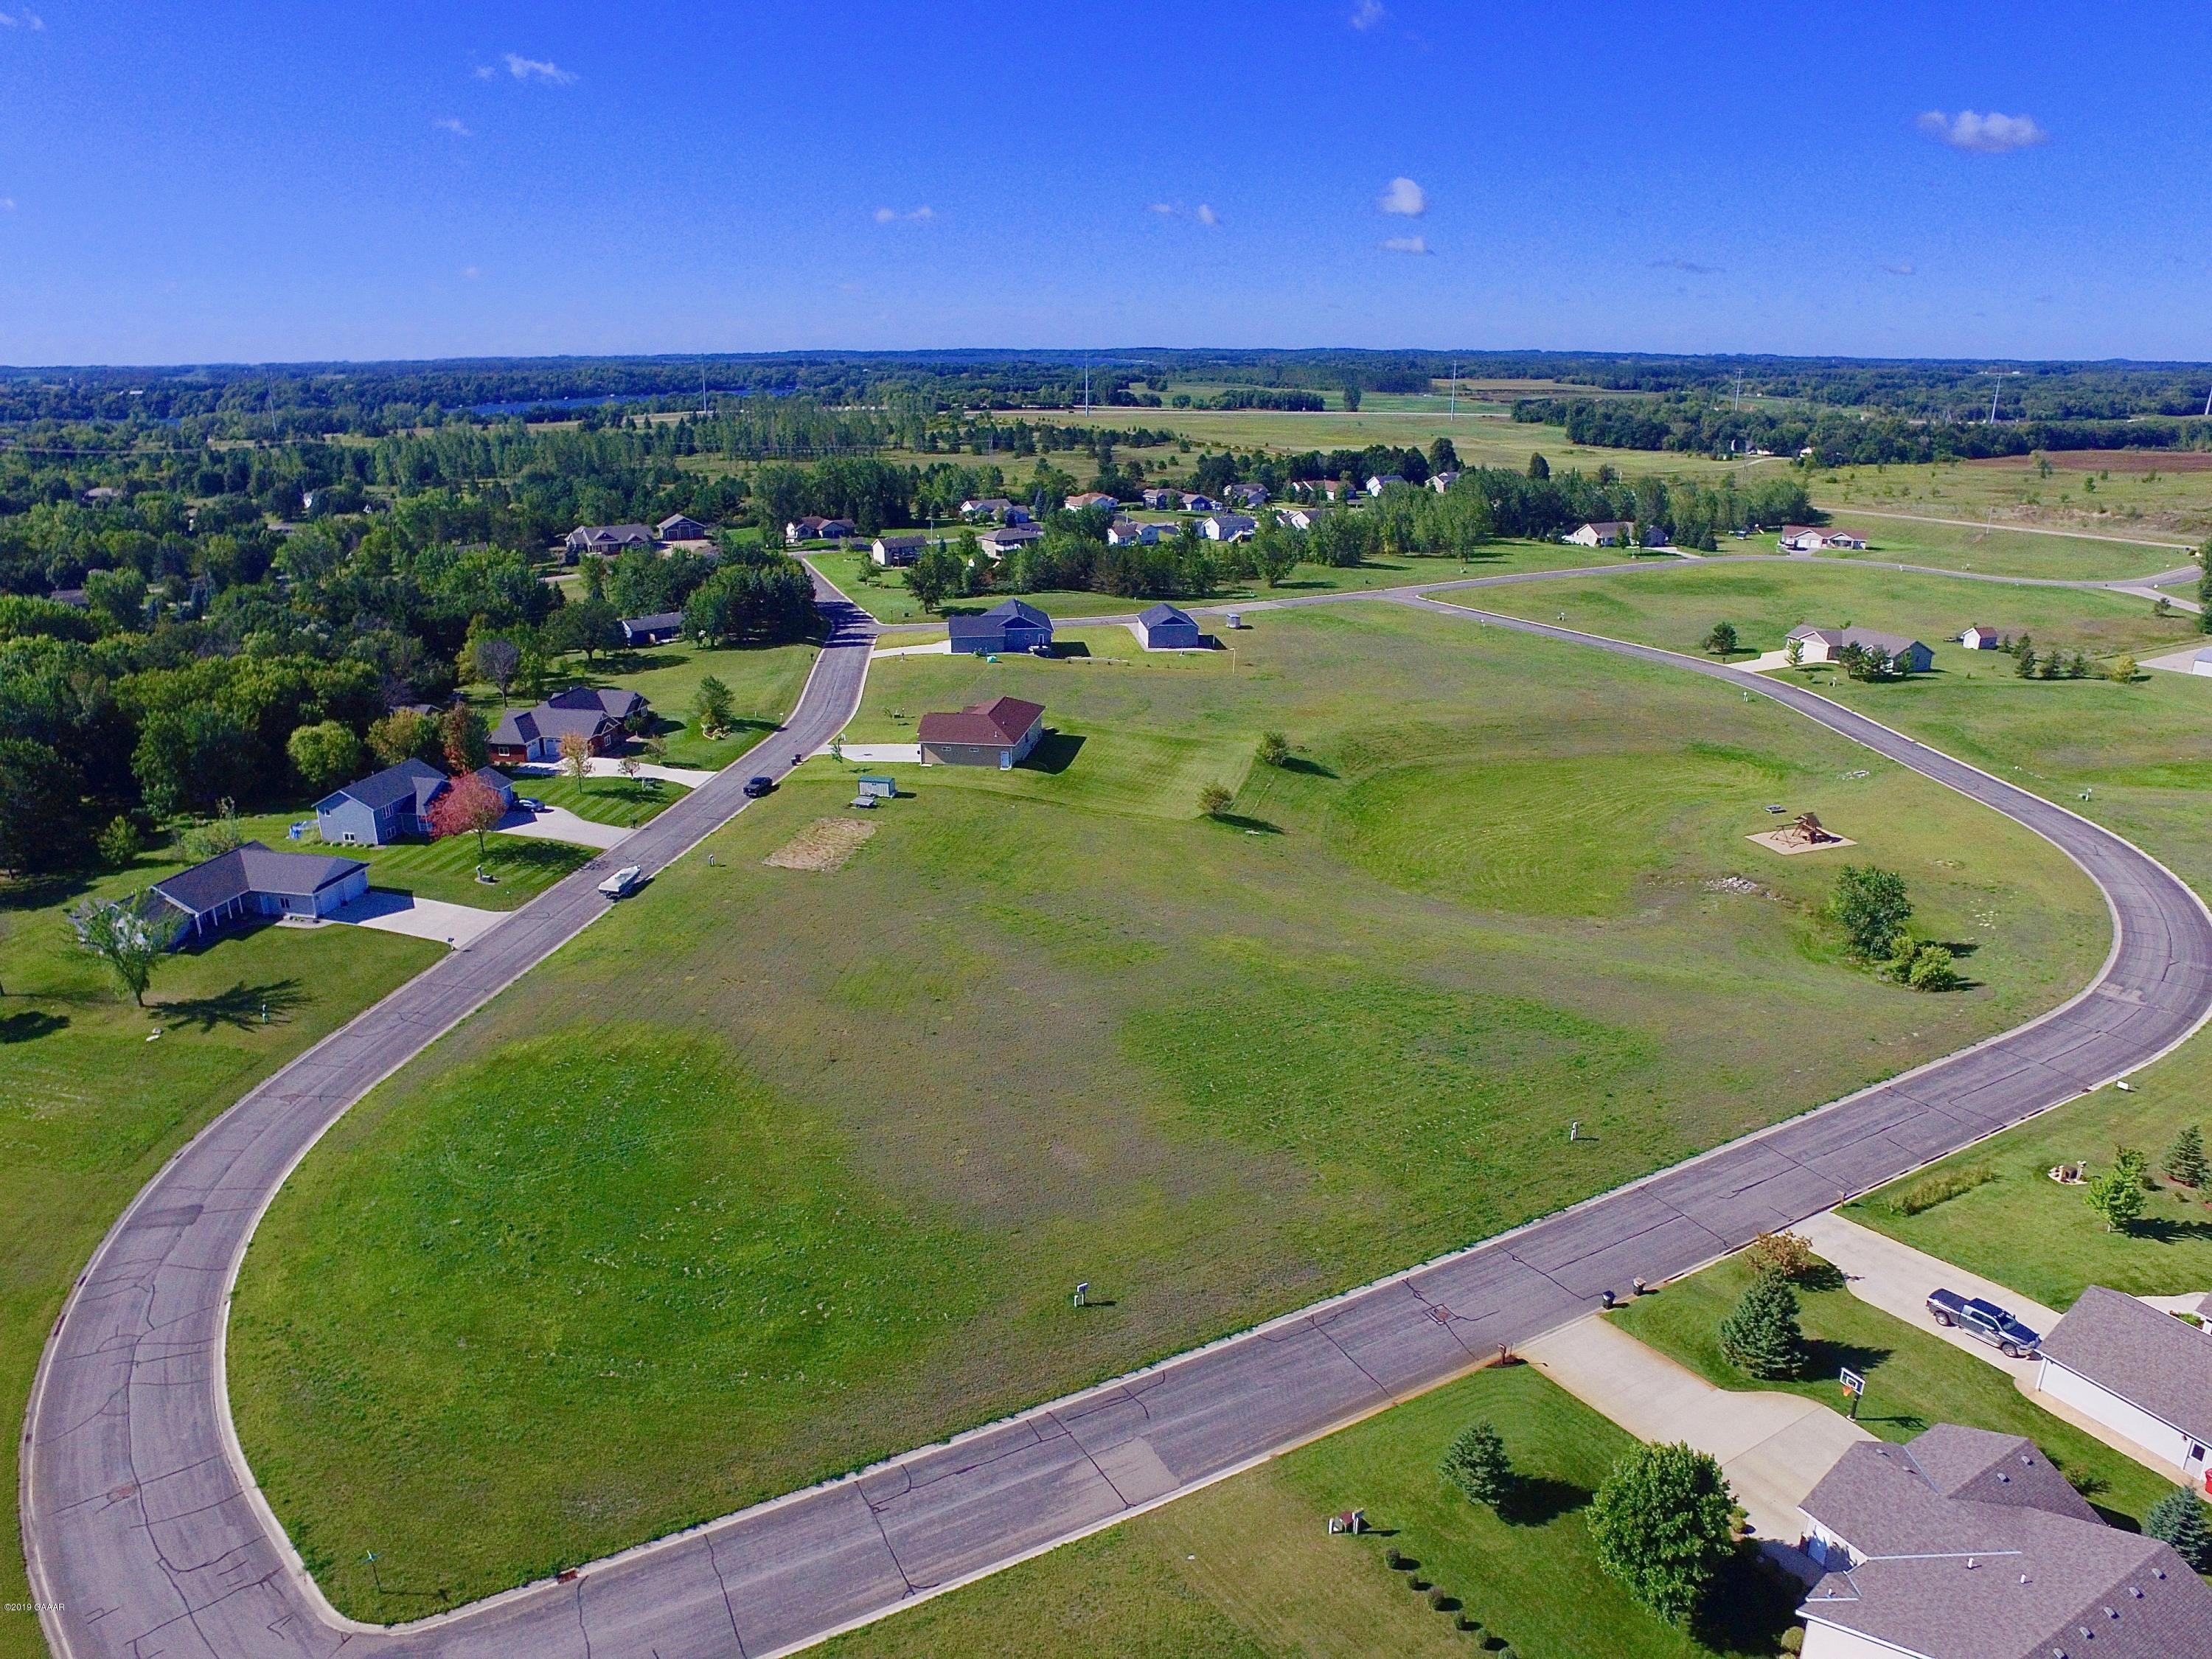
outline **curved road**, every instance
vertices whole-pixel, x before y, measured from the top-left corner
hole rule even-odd
[[[1403,590],[1273,602],[1386,601],[1663,663],[1756,691],[2019,821],[2066,850],[2104,890],[2116,921],[2113,951],[2087,990],[2029,1024],[1510,1233],[1142,1371],[969,1434],[436,1619],[386,1631],[338,1620],[297,1565],[248,1479],[229,1428],[221,1352],[227,1294],[253,1224],[293,1164],[364,1090],[587,922],[599,902],[586,879],[565,883],[293,1063],[202,1133],[142,1193],[98,1252],[56,1328],[33,1391],[24,1466],[23,1527],[48,1636],[61,1655],[258,1659],[337,1652],[459,1659],[766,1655],[785,1650],[1160,1503],[1462,1371],[1499,1350],[1581,1316],[1635,1278],[1666,1279],[2136,1067],[2179,1043],[2212,1011],[2212,915],[2172,873],[2107,830],[1806,690],[1697,659],[1460,607]],[[870,625],[848,619],[819,665],[785,741],[808,750],[826,739],[857,694]],[[622,856],[658,867],[738,810],[734,778],[706,786],[624,845]]]

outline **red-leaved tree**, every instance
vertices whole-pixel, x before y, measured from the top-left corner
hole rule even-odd
[[[507,808],[499,792],[477,774],[471,772],[457,775],[431,804],[428,820],[434,841],[472,832],[477,838],[479,863],[485,856],[485,834],[498,825]]]

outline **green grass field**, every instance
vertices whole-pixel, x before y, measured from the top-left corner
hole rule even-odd
[[[2072,580],[2108,580],[2154,575],[2187,562],[2188,554],[2171,549],[1994,526],[1978,529],[1856,512],[1848,501],[1829,505],[1834,523],[1863,532],[1870,543],[1865,552],[1841,551],[1820,556],[1868,563],[1898,562],[1990,574]]]
[[[2100,535],[2197,544],[2212,530],[2212,470],[2204,466],[2203,454],[2187,452],[2124,451],[2061,453],[2046,477],[2039,472],[2035,458],[2025,456],[1929,465],[1856,466],[1815,473],[1808,482],[1815,501],[1847,520],[1854,507],[1952,518],[2027,523]]]
[[[2102,680],[2021,681],[2007,657],[1938,643],[1945,629],[1974,621],[2032,634],[2040,646],[2084,649],[2100,661],[2122,650],[2143,657],[2197,641],[2193,617],[2158,618],[2142,600],[2090,591],[1997,586],[1818,562],[1768,567],[1670,570],[1480,591],[1464,597],[1472,605],[1552,622],[1564,611],[1570,626],[1694,653],[1716,620],[1733,621],[1746,647],[1772,648],[1797,621],[1846,622],[1916,635],[1935,647],[1936,672],[1901,683],[1858,684],[1824,669],[1802,675],[1819,690],[1939,748],[2095,819],[2154,853],[2204,893],[2212,894],[2212,848],[2202,831],[2212,800],[2212,684],[2191,676],[2147,671],[2129,686]]]
[[[647,822],[687,793],[683,785],[650,777],[591,776],[580,781],[562,774],[514,772],[509,774],[517,793],[572,812],[592,822],[628,828]]]
[[[1193,1496],[835,1640],[822,1650],[834,1659],[921,1659],[947,1655],[1032,1659],[1249,1659],[1271,1655],[1464,1655],[1484,1652],[1485,1639],[1455,1631],[1450,1613],[1433,1611],[1406,1586],[1411,1576],[1435,1584],[1526,1659],[1691,1659],[1691,1656],[1773,1654],[1794,1598],[1746,1568],[1725,1582],[1724,1627],[1687,1635],[1643,1612],[1598,1568],[1583,1513],[1591,1493],[1632,1440],[1526,1365],[1486,1370]],[[1525,1484],[1503,1516],[1458,1498],[1435,1474],[1445,1446],[1462,1426],[1486,1417],[1497,1426]],[[1376,1533],[1355,1538],[1326,1534],[1324,1517],[1363,1504]],[[1390,1547],[1420,1563],[1416,1574],[1391,1571],[1382,1559]]]
[[[1967,1191],[1911,1215],[1898,1213],[1897,1192],[1923,1177],[1917,1176],[1866,1196],[1846,1211],[1857,1221],[2063,1310],[2091,1283],[2139,1295],[2180,1294],[2212,1286],[2212,1194],[2184,1188],[2160,1176],[2162,1155],[2185,1122],[2212,1131],[2212,1035],[2201,1033],[2160,1062],[2131,1077],[2132,1094],[2108,1089],[2081,1097],[1931,1167],[1926,1176],[1962,1171],[1988,1177]],[[2081,1188],[2052,1182],[2047,1172],[2058,1164],[2087,1161],[2094,1170],[2107,1167],[2118,1146],[2133,1146],[2148,1155],[2158,1185],[2141,1220],[2126,1233],[2111,1232],[2084,1202]]]
[[[1857,1421],[1884,1441],[1905,1442],[1933,1425],[1945,1422],[2028,1437],[2110,1520],[2133,1530],[2172,1483],[2033,1405],[2014,1384],[2012,1374],[1856,1298],[1834,1274],[1827,1285],[1801,1289],[1802,1326],[1813,1358],[1805,1381],[1760,1383],[1731,1364],[1719,1350],[1717,1328],[1755,1276],[1741,1255],[1665,1287],[1610,1316],[1632,1334],[1721,1388],[1743,1390],[1771,1387],[1844,1410],[1837,1380],[1838,1368],[1848,1366],[1868,1379]]]
[[[908,770],[868,844],[837,874],[763,867],[762,858],[850,797],[849,776],[819,762],[666,872],[356,1108],[292,1177],[246,1263],[230,1344],[233,1401],[257,1475],[340,1606],[386,1617],[484,1593],[977,1422],[1526,1219],[2019,1021],[2081,984],[2106,949],[2102,903],[2071,864],[2023,831],[1773,708],[1680,673],[1382,605],[1258,614],[1231,667],[919,657],[877,663],[855,736],[1000,690],[1043,702],[1057,733],[1037,769]],[[1833,866],[1775,857],[1744,840],[1774,800],[1815,809],[1910,879],[1932,931],[1977,945],[1969,992],[1920,997],[1845,965],[1814,910]],[[1226,821],[1195,817],[1195,789],[1210,778],[1241,788]],[[1273,726],[1297,745],[1291,769],[1252,766],[1255,739]],[[1081,1278],[1115,1304],[1071,1319],[1064,1286]],[[1557,1153],[1568,1116],[1598,1132],[1569,1162]],[[1531,768],[1549,758],[1576,793],[1544,791]],[[1509,839],[1448,834],[1459,815]],[[1395,821],[1419,812],[1439,834],[1407,836]],[[377,1550],[384,1594],[358,1565]]]
[[[142,1012],[70,942],[65,912],[86,894],[120,897],[180,866],[149,854],[134,869],[80,883],[0,884],[0,1133],[8,1175],[0,1184],[0,1419],[20,1425],[37,1359],[67,1290],[115,1214],[185,1139],[246,1089],[444,952],[434,944],[355,927],[263,928],[224,936],[204,950],[164,957]],[[0,1601],[28,1601],[14,1504],[0,1525]],[[25,1612],[0,1620],[0,1656],[43,1654],[38,1621]],[[14,1490],[20,1437],[9,1433],[0,1464],[9,1490]]]

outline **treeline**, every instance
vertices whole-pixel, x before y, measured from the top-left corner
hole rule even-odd
[[[1535,398],[1518,400],[1512,410],[1516,422],[1563,425],[1571,443],[1724,457],[1759,451],[1792,457],[1808,450],[1823,465],[1919,463],[2026,454],[2046,449],[2201,448],[2212,444],[2212,420],[2194,419],[1929,421],[1836,410],[1774,412],[1713,406],[1698,398],[1676,397],[1656,400]]]

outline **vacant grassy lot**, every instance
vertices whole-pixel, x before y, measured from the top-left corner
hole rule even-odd
[[[538,800],[550,806],[564,809],[592,822],[628,828],[649,821],[687,792],[684,785],[651,777],[589,776],[580,781],[565,775],[509,771],[517,794]]]
[[[1868,1431],[1889,1442],[1905,1442],[1936,1423],[1949,1422],[2030,1437],[2109,1520],[2135,1531],[2150,1508],[2173,1484],[2033,1405],[2014,1387],[2011,1374],[1853,1297],[1837,1276],[1825,1287],[1802,1290],[1802,1326],[1813,1353],[1810,1373],[1804,1382],[1760,1383],[1732,1365],[1719,1351],[1717,1328],[1755,1277],[1744,1258],[1736,1255],[1609,1316],[1636,1336],[1720,1387],[1738,1390],[1771,1387],[1845,1409],[1836,1377],[1845,1365],[1868,1378],[1858,1420]]]
[[[1993,526],[1978,528],[1887,515],[1891,510],[1866,514],[1846,503],[1831,504],[1834,522],[1856,529],[1869,538],[1869,550],[1820,556],[1858,562],[1912,563],[1972,572],[2070,580],[2107,580],[2154,575],[2186,562],[2188,554],[2168,548]],[[1956,517],[1931,511],[1929,517]],[[2097,536],[2122,533],[2099,530]]]
[[[180,866],[149,855],[135,869],[81,883],[0,885],[0,1152],[8,1175],[0,1183],[0,1420],[20,1425],[36,1361],[69,1285],[123,1204],[186,1138],[247,1087],[442,953],[434,944],[354,927],[262,928],[223,938],[202,951],[166,957],[156,970],[146,1011],[137,1010],[70,941],[64,913],[84,896],[121,896]],[[0,1525],[0,1601],[28,1600],[13,1502]],[[0,1656],[43,1654],[36,1619],[19,1613],[0,1619]],[[21,1437],[11,1431],[0,1455],[0,1474],[13,1492]]]
[[[2142,1295],[2176,1294],[2212,1288],[2212,1193],[2192,1192],[2161,1178],[2142,1220],[2126,1233],[2112,1233],[2084,1202],[2081,1188],[2055,1184],[2046,1172],[2058,1164],[2087,1161],[2094,1170],[2107,1166],[2119,1145],[2144,1150],[2157,1173],[2165,1152],[2185,1123],[2212,1132],[2212,1036],[2201,1033],[2163,1061],[2132,1077],[2133,1094],[2108,1089],[2076,1100],[1932,1167],[1929,1176],[1962,1170],[1988,1177],[1965,1192],[1911,1215],[1899,1213],[1896,1194],[1921,1176],[1869,1195],[1847,1211],[1858,1221],[2063,1310],[2091,1283]]]
[[[1612,1463],[1634,1443],[1624,1432],[1525,1366],[1486,1370],[1202,1492],[844,1637],[823,1649],[836,1659],[912,1659],[944,1655],[1073,1659],[1101,1655],[1232,1659],[1272,1655],[1471,1655],[1482,1646],[1405,1587],[1410,1576],[1433,1583],[1527,1659],[1688,1659],[1694,1655],[1774,1654],[1793,1599],[1747,1571],[1728,1584],[1727,1627],[1688,1636],[1638,1608],[1596,1565],[1583,1510]],[[1486,1417],[1498,1427],[1525,1486],[1503,1517],[1458,1498],[1435,1474],[1446,1445],[1466,1424]],[[1357,1538],[1326,1534],[1324,1516],[1363,1504],[1378,1533]],[[1417,1575],[1390,1571],[1382,1559],[1390,1547],[1419,1562]]]
[[[2043,842],[1780,710],[1674,672],[1380,604],[1257,614],[1237,659],[878,662],[855,737],[910,732],[914,715],[1002,690],[1042,701],[1055,733],[1036,768],[908,769],[872,839],[836,874],[764,867],[763,859],[850,797],[848,773],[819,761],[613,913],[357,1109],[301,1167],[246,1261],[230,1347],[234,1401],[257,1474],[340,1605],[380,1617],[483,1593],[981,1420],[1507,1226],[1953,1048],[2057,1001],[2102,960],[2107,928],[2094,890]],[[1815,907],[1834,865],[1775,857],[1744,841],[1772,801],[1815,809],[1910,879],[1931,930],[1975,946],[1973,990],[1921,997],[1844,965]],[[1298,745],[1291,768],[1255,767],[1252,745],[1271,726]],[[1228,819],[1194,815],[1206,781],[1238,789]],[[1082,1278],[1114,1304],[1072,1316],[1065,1287]],[[1559,1155],[1569,1116],[1599,1136]],[[358,1566],[375,1549],[384,1595]]]
[[[2205,469],[2201,452],[2114,451],[2056,454],[2048,477],[2039,471],[2036,457],[2023,456],[1915,466],[1855,467],[1814,474],[1808,483],[1815,501],[1844,517],[1856,505],[1935,516],[2027,523],[2106,535],[2196,544],[2212,528],[2212,471]]]

